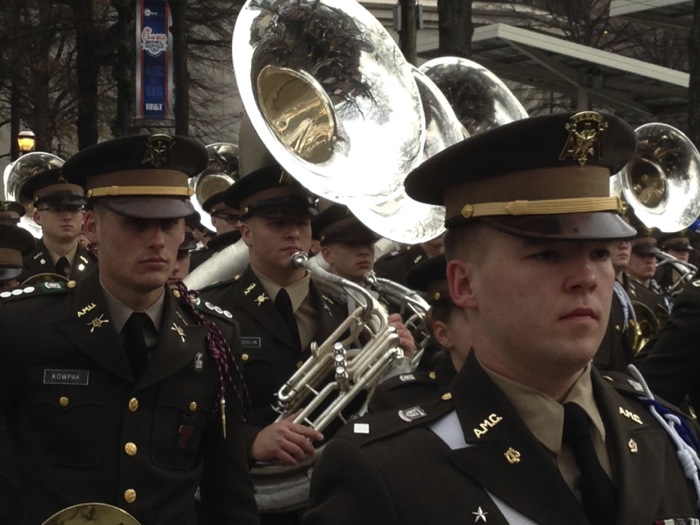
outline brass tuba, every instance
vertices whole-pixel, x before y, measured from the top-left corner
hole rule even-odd
[[[201,173],[189,180],[189,184],[194,192],[191,198],[193,206],[200,215],[200,222],[210,230],[214,229],[208,214],[201,207],[208,198],[226,189],[239,179],[238,145],[230,143],[214,143],[206,146],[209,158],[208,167]]]
[[[360,220],[383,237],[406,243],[424,242],[443,232],[444,208],[417,203],[404,194],[403,181],[408,172],[423,160],[425,121],[420,94],[410,68],[393,40],[380,23],[358,3],[341,0],[249,0],[239,14],[233,36],[233,64],[241,99],[250,122],[272,157],[303,185],[318,196],[347,205]]]
[[[6,167],[3,174],[3,188],[5,200],[21,202],[27,209],[27,213],[21,219],[19,225],[32,233],[35,237],[39,238],[42,236],[41,229],[33,220],[33,207],[31,202],[27,202],[20,198],[21,187],[27,180],[42,172],[55,168],[61,167],[64,162],[60,157],[46,152],[31,152],[21,156]]]
[[[664,123],[647,123],[635,129],[638,145],[635,155],[619,173],[611,177],[611,194],[621,197],[631,208],[634,215],[647,228],[656,228],[663,232],[677,232],[690,226],[700,214],[700,153],[687,136],[676,128]],[[637,302],[633,302],[637,319],[636,334],[633,348],[636,354],[663,324],[668,316],[667,311],[654,311]],[[670,264],[679,272],[680,278],[672,285],[671,292],[676,293],[692,279],[697,269],[691,265],[661,251],[656,257],[664,264]]]
[[[403,355],[395,329],[388,326],[386,309],[362,287],[326,271],[303,253],[296,253],[292,258],[293,265],[309,270],[325,293],[341,299],[350,293],[358,305],[326,341],[320,344],[312,343],[311,356],[278,391],[276,410],[280,413],[278,421],[298,412],[294,421],[322,431],[335,421],[345,424],[350,416],[354,418],[364,414],[373,389]],[[308,457],[294,467],[272,465],[256,466],[251,471],[255,486],[257,504],[261,511],[285,511],[301,507],[307,500],[311,470],[323,447],[314,456]],[[366,396],[360,407],[353,406],[349,417],[344,412],[363,392]]]
[[[42,525],[63,525],[67,523],[88,523],[96,525],[140,525],[140,523],[130,514],[122,509],[114,506],[103,503],[83,503],[68,507],[57,512],[42,523]]]
[[[428,61],[420,66],[419,70],[432,80],[454,110],[456,117],[463,126],[469,136],[483,132],[513,121],[529,117],[526,110],[504,82],[488,69],[473,61],[460,57],[440,57]]]

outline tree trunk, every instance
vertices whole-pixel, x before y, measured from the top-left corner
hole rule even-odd
[[[457,56],[467,58],[471,57],[471,41],[474,30],[472,22],[472,0],[438,0],[439,32],[439,54],[443,56]]]
[[[416,47],[417,31],[416,0],[400,0],[401,12],[401,28],[399,32],[399,45],[406,60],[413,65],[417,65],[417,45]]]
[[[94,14],[92,0],[84,0],[73,3],[76,28],[76,49],[78,100],[77,117],[78,147],[81,150],[98,142],[98,79],[99,67],[97,57],[99,41],[95,33],[93,20]]]
[[[171,30],[173,37],[173,50],[174,100],[175,134],[189,136],[189,74],[187,65],[188,49],[186,34],[186,23],[185,18],[186,0],[170,0],[170,6],[173,24]]]
[[[689,39],[689,68],[690,78],[689,82],[688,123],[688,127],[689,137],[696,146],[700,147],[700,0],[695,0],[694,5],[694,16]]]

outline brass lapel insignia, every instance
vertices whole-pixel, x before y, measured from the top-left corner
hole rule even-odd
[[[184,344],[185,340],[185,333],[182,327],[179,326],[175,323],[173,323],[171,329],[172,330],[176,332],[178,336],[180,336],[181,339]]]
[[[517,451],[511,447],[504,454],[505,457],[509,464],[513,465],[519,463],[520,461],[521,456],[520,452]]]
[[[255,300],[255,301],[259,307],[260,306],[266,301],[269,300],[269,297],[267,296],[263,293],[264,294],[260,294]]]
[[[203,356],[202,352],[198,352],[195,354],[193,366],[195,371],[201,371],[203,368]]]
[[[95,329],[97,329],[101,328],[103,324],[108,323],[109,323],[109,319],[103,319],[103,314],[102,314],[98,317],[94,319],[86,325],[90,327],[90,333],[93,333]]]
[[[472,512],[473,515],[476,516],[474,523],[476,523],[482,520],[485,524],[487,521],[485,516],[489,513],[485,511],[479,506],[476,512]]]
[[[173,139],[171,136],[164,134],[154,134],[146,138],[146,150],[143,158],[141,162],[142,165],[147,165],[149,164],[157,168],[159,168],[168,164],[170,151],[174,143]]]
[[[634,439],[630,439],[628,443],[628,447],[629,447],[631,453],[636,454],[638,451],[638,446],[635,440]]]
[[[492,428],[501,421],[502,421],[502,417],[492,413],[479,425],[479,428],[474,428],[473,431],[476,437],[480,438],[488,432]]]
[[[411,421],[427,416],[426,412],[419,406],[414,407],[399,411],[398,414],[401,419],[408,422],[413,422]]]
[[[77,312],[77,317],[79,318],[86,314],[96,307],[96,303],[92,303],[88,305],[87,305]]]
[[[594,157],[600,158],[603,157],[602,145],[598,142],[601,135],[608,127],[608,123],[604,120],[602,115],[593,111],[585,111],[573,115],[565,126],[565,128],[569,133],[567,140],[559,157],[562,161],[568,158],[571,158],[578,162],[580,166],[585,165],[589,158]]]
[[[636,423],[642,426],[643,422],[639,416],[629,410],[622,407],[619,407],[619,413],[624,416],[630,419]]]
[[[244,291],[244,295],[246,295],[246,296],[255,288],[257,283],[251,283]]]

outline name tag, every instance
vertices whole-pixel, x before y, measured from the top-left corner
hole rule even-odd
[[[261,337],[247,337],[241,336],[241,343],[242,347],[247,349],[254,348],[261,348]]]
[[[44,384],[69,385],[80,386],[87,386],[89,383],[89,370],[71,370],[49,369],[45,369],[43,381]]]

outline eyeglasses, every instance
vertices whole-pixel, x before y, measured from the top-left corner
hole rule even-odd
[[[37,211],[47,211],[51,213],[60,214],[67,212],[70,213],[76,213],[84,210],[84,206],[74,205],[49,205],[41,208],[37,208]]]

